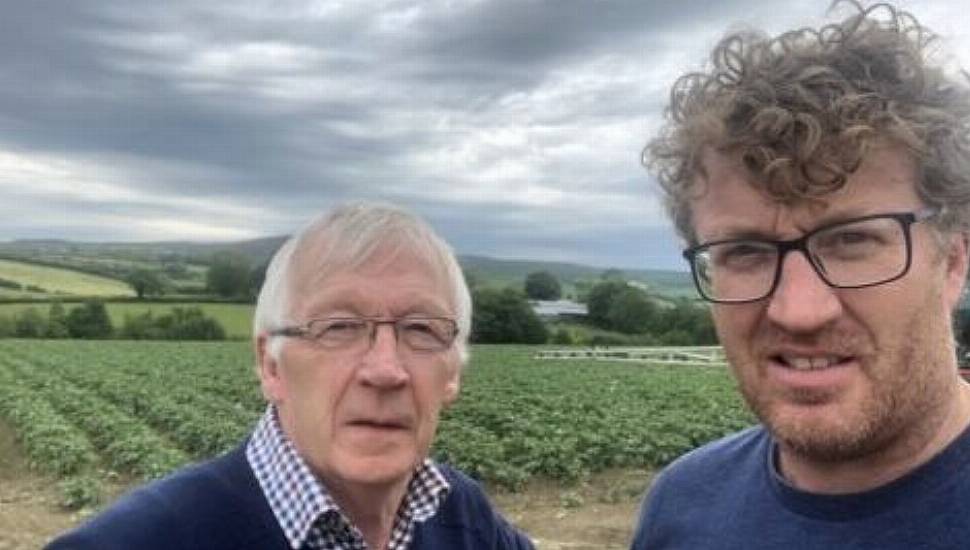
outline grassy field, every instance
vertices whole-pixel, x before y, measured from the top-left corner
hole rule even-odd
[[[249,339],[254,306],[247,304],[186,302],[182,303],[174,303],[130,302],[112,303],[108,302],[106,306],[113,325],[116,329],[120,329],[123,325],[126,315],[131,316],[140,315],[150,310],[154,316],[163,315],[175,307],[199,307],[209,316],[217,319],[226,331],[227,337],[234,339]],[[34,308],[43,315],[47,314],[50,306],[46,303],[9,303],[0,305],[0,316],[12,317],[29,308]],[[68,303],[63,305],[68,311],[79,304]]]
[[[134,292],[127,284],[121,281],[65,269],[61,269],[7,260],[0,260],[0,278],[26,285],[34,285],[51,294],[62,294],[86,296],[101,296],[106,297],[133,296]],[[18,293],[14,291],[7,290],[4,295],[33,295],[33,293]]]

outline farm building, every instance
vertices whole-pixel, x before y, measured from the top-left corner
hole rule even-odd
[[[569,300],[532,300],[530,303],[534,311],[540,318],[561,320],[570,319],[581,319],[586,317],[588,313],[586,305]]]

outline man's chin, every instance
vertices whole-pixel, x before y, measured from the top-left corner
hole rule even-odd
[[[825,463],[850,461],[862,458],[876,452],[884,446],[871,424],[836,409],[812,411],[811,407],[803,406],[795,410],[787,410],[762,417],[763,423],[785,450],[812,461]],[[823,404],[814,408],[829,408]]]

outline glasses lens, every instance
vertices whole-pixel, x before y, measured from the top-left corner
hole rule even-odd
[[[439,318],[408,318],[399,320],[397,324],[400,337],[406,345],[412,349],[422,351],[440,351],[446,349],[452,344],[457,331],[454,322],[449,319]]]
[[[770,291],[778,259],[778,249],[773,243],[750,240],[738,240],[707,245],[696,249],[692,259],[692,266],[699,291],[705,298],[716,301],[740,301],[755,300],[763,297]]]
[[[327,319],[316,320],[310,323],[308,332],[309,336],[325,347],[332,348],[341,348],[366,340],[369,334],[367,323],[364,319],[344,318],[331,318]]]
[[[815,233],[808,240],[807,247],[828,282],[836,287],[856,287],[876,284],[896,278],[905,271],[908,259],[905,229],[898,219],[890,217],[881,217],[837,225]]]

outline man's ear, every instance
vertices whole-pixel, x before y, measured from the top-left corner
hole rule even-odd
[[[254,342],[254,351],[256,358],[256,368],[264,398],[271,403],[278,404],[283,400],[283,386],[280,374],[280,364],[270,349],[270,337],[264,332],[258,335]]]
[[[954,311],[960,301],[966,281],[968,269],[968,247],[970,243],[967,233],[955,233],[949,236],[947,247],[946,266],[945,299],[949,311]]]
[[[457,364],[452,367],[452,370],[449,374],[445,384],[443,401],[446,406],[451,404],[457,400],[460,390],[461,375],[464,365],[457,361]]]

